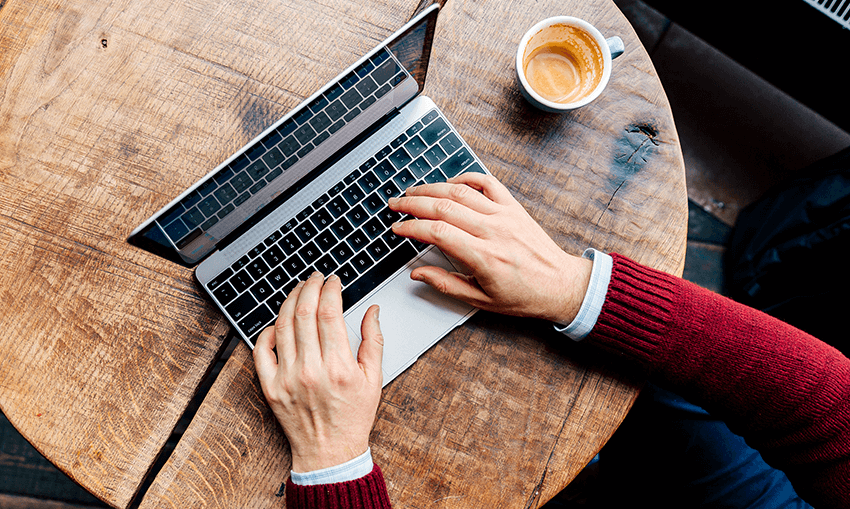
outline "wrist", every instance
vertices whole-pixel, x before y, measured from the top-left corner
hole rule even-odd
[[[360,456],[370,449],[367,444],[361,447],[351,446],[345,447],[311,448],[309,452],[303,454],[295,450],[291,450],[292,454],[292,465],[291,469],[296,472],[310,472],[317,471],[340,465],[348,462]]]
[[[593,265],[593,261],[586,258],[573,256],[565,253],[561,266],[560,291],[554,294],[559,296],[553,315],[549,320],[562,325],[566,325],[572,322],[578,314],[583,302],[590,283]]]

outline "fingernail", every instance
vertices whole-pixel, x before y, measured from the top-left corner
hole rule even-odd
[[[399,226],[401,226],[402,222],[396,221],[398,222],[394,222],[391,226],[392,229],[394,229]]]
[[[320,273],[322,272],[314,271],[310,276],[310,278],[322,277],[324,276]]]
[[[399,200],[399,198],[397,197],[391,197],[390,199],[389,197],[388,204],[391,205],[395,205]]]
[[[305,282],[303,281],[299,281],[296,286],[296,288],[300,288],[304,286]]]
[[[327,281],[335,281],[341,279],[335,274],[333,274],[327,278]]]

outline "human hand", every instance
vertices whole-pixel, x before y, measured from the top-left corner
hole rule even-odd
[[[362,341],[356,359],[352,356],[342,312],[341,283],[337,276],[330,276],[324,284],[322,275],[317,272],[293,289],[283,304],[274,326],[266,328],[259,336],[253,352],[256,367],[263,392],[290,443],[292,455],[292,469],[297,472],[307,472],[341,464],[366,452],[381,393],[383,341],[378,320],[378,306],[369,307],[361,326]]]
[[[451,179],[447,182],[408,188],[405,195],[388,201],[390,208],[401,213],[411,214],[417,218],[394,224],[392,229],[396,234],[436,245],[445,253],[466,265],[473,273],[469,276],[430,266],[419,267],[411,273],[411,278],[425,282],[443,293],[464,301],[481,309],[507,314],[540,318],[567,324],[577,315],[589,283],[592,261],[566,254],[539,226],[503,185],[492,176],[470,172]]]

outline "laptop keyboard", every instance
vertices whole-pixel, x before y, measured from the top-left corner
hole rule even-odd
[[[327,276],[335,274],[341,278],[343,306],[345,311],[429,246],[395,235],[389,227],[403,217],[387,207],[388,199],[401,194],[412,185],[441,182],[460,173],[484,171],[436,109],[431,110],[402,134],[338,183],[208,283],[207,287],[246,337],[253,338],[274,321],[286,295],[316,270]]]
[[[212,227],[319,145],[404,80],[406,75],[391,57],[388,50],[384,49],[352,71],[333,87],[255,144],[167,212],[159,221],[162,228],[180,250]]]

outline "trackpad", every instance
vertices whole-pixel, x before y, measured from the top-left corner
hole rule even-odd
[[[409,275],[416,267],[428,265],[442,267],[449,271],[457,270],[439,250],[431,249],[395,277],[387,282],[363,302],[348,311],[345,315],[352,351],[356,355],[360,340],[360,327],[363,316],[372,304],[380,305],[380,322],[385,344],[383,357],[384,385],[409,366],[425,351],[454,328],[464,322],[477,309],[469,305],[441,294],[427,284],[411,280]]]

